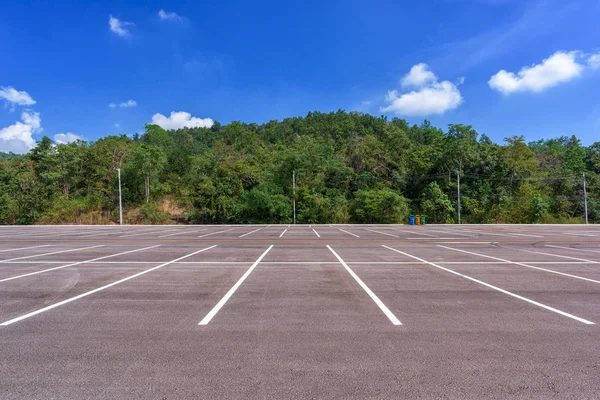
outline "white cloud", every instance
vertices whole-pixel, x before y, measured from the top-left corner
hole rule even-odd
[[[82,140],[82,138],[78,135],[74,134],[70,132],[66,132],[68,133],[63,133],[54,135],[54,141],[58,144],[66,144],[71,143],[78,140]]]
[[[541,64],[534,65],[530,67],[524,67],[516,74],[503,69],[491,77],[488,83],[491,88],[499,91],[506,95],[517,92],[540,92],[546,89],[571,80],[577,77],[582,73],[584,66],[578,63],[575,59],[579,52],[575,51],[567,52],[561,52],[559,51],[548,58],[543,60]]]
[[[408,74],[403,77],[402,85],[414,87],[417,89],[400,95],[396,89],[387,92],[386,101],[391,104],[380,109],[384,112],[393,112],[399,115],[412,116],[423,116],[441,114],[458,107],[463,101],[461,94],[456,85],[448,81],[439,82],[434,73],[429,70],[426,64],[421,63],[413,66]],[[459,84],[465,79],[461,78]]]
[[[135,107],[137,106],[137,102],[131,99],[121,103],[120,102],[119,107],[124,108]]]
[[[114,125],[115,128],[120,128],[120,126],[121,126],[119,122],[116,122]]]
[[[174,129],[178,129],[186,127],[211,127],[213,124],[213,120],[209,118],[203,118],[192,117],[190,113],[184,112],[178,112],[172,111],[169,118],[159,113],[152,116],[152,124],[158,125],[164,129],[170,130]]]
[[[111,14],[109,17],[109,29],[113,32],[122,37],[126,37],[130,35],[130,33],[126,26],[132,26],[136,25],[130,22],[122,21],[121,21],[115,17],[114,18]]]
[[[162,20],[176,21],[180,21],[183,19],[179,15],[174,12],[165,12],[162,8],[158,13],[159,18]]]
[[[136,107],[137,106],[137,102],[133,100],[130,99],[125,102],[122,102],[117,105],[116,103],[110,103],[108,106],[113,109],[117,107],[124,108]]]
[[[588,65],[593,69],[599,69],[600,67],[600,53],[596,53],[588,56],[587,61]]]
[[[7,107],[10,103],[10,110],[14,111],[16,105],[27,106],[36,104],[36,101],[32,99],[28,93],[24,91],[19,91],[11,87],[0,87],[0,99],[5,99]]]
[[[0,130],[0,151],[21,154],[27,153],[30,149],[34,147],[36,143],[32,136],[33,133],[38,133],[42,132],[40,114],[35,112],[26,111],[21,114],[22,122],[18,121],[14,124]]]
[[[429,70],[428,65],[424,63],[420,63],[413,66],[408,74],[405,75],[402,80],[402,87],[421,87],[427,84],[437,81],[437,77],[433,72]]]

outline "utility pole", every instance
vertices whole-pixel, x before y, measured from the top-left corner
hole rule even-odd
[[[124,224],[123,223],[122,206],[122,202],[121,183],[121,179],[120,168],[117,168],[118,173],[118,177],[119,195],[119,201],[120,221],[120,225]]]
[[[584,172],[583,174],[583,182],[584,200],[585,218],[585,222],[587,226],[588,223],[588,209],[587,198],[586,181],[586,177]]]
[[[458,224],[461,224],[461,204],[460,185],[460,170],[457,170],[457,176],[458,194]]]
[[[293,224],[296,224],[296,207],[295,190],[295,170],[293,170]]]

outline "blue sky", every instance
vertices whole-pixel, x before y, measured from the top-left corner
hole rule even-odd
[[[304,115],[310,111],[356,110],[378,115],[397,116],[419,125],[425,118],[443,129],[450,123],[466,123],[500,143],[506,136],[523,135],[529,140],[575,134],[587,145],[600,140],[600,36],[596,21],[600,20],[600,0],[517,0],[355,1],[316,1],[292,2],[270,1],[111,1],[93,2],[49,1],[3,2],[0,10],[0,151],[25,151],[44,135],[63,142],[79,137],[92,141],[110,134],[142,132],[144,124],[154,121],[168,128],[233,121],[258,122]]]

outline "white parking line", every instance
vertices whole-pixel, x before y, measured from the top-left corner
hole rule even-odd
[[[39,246],[34,246],[22,248],[10,249],[6,249],[0,250],[0,252],[15,251],[30,249],[42,247],[47,247],[51,245],[37,245]]]
[[[251,234],[261,230],[261,228],[254,230],[250,232],[240,235],[239,237],[244,237]]]
[[[388,318],[392,323],[394,325],[403,325],[400,321],[389,309],[370,289],[354,272],[334,250],[327,244],[327,247],[344,267],[355,280],[371,298],[380,309]]]
[[[596,253],[600,253],[600,251],[596,250],[584,249],[567,247],[552,245],[545,245],[546,247],[550,247],[564,249],[577,251],[592,252]]]
[[[230,231],[234,229],[235,228],[231,228],[226,230],[214,232],[199,236],[198,237],[198,238],[202,238],[205,237],[222,233]]]
[[[389,236],[399,238],[400,236],[395,235],[387,233],[382,232],[369,229],[364,228],[366,229],[366,230],[371,232],[378,233],[380,234]]]
[[[188,231],[173,233],[171,234],[158,236],[158,238],[161,238],[173,236],[186,234],[202,232],[203,231],[207,229],[199,229],[201,230],[196,230]]]
[[[437,232],[446,234],[450,234],[460,236],[464,236],[473,238],[474,236],[470,234],[468,234],[456,232],[456,230],[449,230],[435,229],[437,230],[432,230],[430,231]]]
[[[596,264],[600,263],[600,261],[596,261],[585,259],[567,256],[550,253],[536,251],[523,249],[513,248],[509,249],[514,250],[536,254],[552,256],[553,257],[562,258],[579,261],[584,261],[588,263],[592,263]]]
[[[32,258],[44,256],[69,252],[84,250],[101,247],[103,247],[106,245],[96,245],[94,246],[87,247],[81,248],[71,249],[46,253],[14,258],[10,259],[0,260],[0,263],[4,263],[16,260],[19,260]]]
[[[522,236],[531,237],[544,238],[544,236],[538,235],[525,234],[519,233],[509,232],[511,233],[507,233],[511,235]]]
[[[316,235],[316,236],[320,238],[321,237],[318,232],[314,229],[312,229],[313,231]]]
[[[510,237],[514,238],[516,236],[510,234],[494,232],[493,233],[484,231],[475,231],[471,230],[470,232],[477,233],[481,235],[485,235],[498,236]],[[462,231],[468,231],[466,230],[462,229],[464,230]]]
[[[415,235],[419,235],[436,238],[439,236],[437,235],[426,234],[424,233],[415,232],[412,230],[406,230],[394,229],[394,231],[402,232],[406,233],[410,233]]]
[[[199,323],[198,325],[207,325],[218,312],[241,285],[244,281],[256,267],[267,254],[274,246],[272,244],[251,266],[225,295],[213,308]]]
[[[91,237],[108,235],[117,234],[123,233],[125,231],[120,230],[119,231],[111,232],[97,233],[93,234],[83,235],[79,236],[79,238]]]
[[[0,280],[0,284],[2,282],[18,279],[29,276],[40,274],[47,272],[61,269],[77,265],[89,263],[104,259],[122,255],[135,252],[149,249],[161,246],[159,245],[152,246],[140,249],[132,250],[119,253],[92,259],[90,260],[75,262],[60,266],[33,272],[11,277]]]
[[[504,262],[525,267],[555,274],[561,275],[572,278],[586,281],[596,283],[600,283],[600,281],[587,278],[579,276],[548,269],[534,266],[520,262],[512,261],[503,259],[496,257],[486,255],[449,247],[440,245],[436,246],[451,250],[465,253]]]
[[[279,236],[280,238],[283,237],[283,236],[287,231],[289,229],[286,228]]]
[[[361,236],[355,234],[342,229],[337,228],[341,231],[348,234],[358,238]]]
[[[70,298],[21,316],[7,321],[0,324],[0,326],[7,326],[20,321],[50,310],[63,305],[111,287],[135,278],[158,269],[181,260],[216,247],[216,244],[207,248],[197,251],[176,259],[138,273],[103,286]]]
[[[459,240],[462,238],[448,237],[429,238],[423,238],[417,237],[419,238],[406,238],[409,240],[429,240],[433,242],[435,242],[438,240]]]
[[[155,229],[147,231],[146,231],[139,233],[134,234],[130,234],[119,236],[121,238],[128,237],[139,236],[149,234],[153,234],[157,232],[172,232],[177,230],[178,229],[173,229],[164,231],[160,229]]]
[[[595,323],[565,312],[527,298],[508,291],[471,277],[441,266],[390,247],[383,245],[381,246],[393,251],[423,262],[427,264],[453,274],[464,278],[513,297],[537,306],[556,313],[575,320],[592,326]]]

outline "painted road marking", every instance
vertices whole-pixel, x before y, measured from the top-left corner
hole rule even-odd
[[[119,236],[121,238],[128,237],[139,236],[148,234],[152,234],[157,232],[161,232],[161,230],[152,229],[152,230],[145,231],[140,233],[132,234],[130,234]],[[171,232],[177,230],[175,229],[170,229],[172,230],[162,231],[163,232]]]
[[[448,264],[465,265],[472,264],[476,265],[489,264],[512,264],[512,262],[494,261],[436,261],[440,264]],[[557,265],[581,265],[590,264],[589,262],[571,261],[522,261],[523,263],[532,264]],[[253,262],[245,261],[236,262],[218,261],[181,261],[173,264],[234,264],[245,265],[250,264]],[[320,261],[284,261],[270,262],[264,261],[260,264],[311,264],[315,265],[324,264],[338,264],[338,262]],[[348,260],[347,264],[355,264],[359,265],[368,264],[396,265],[397,264],[415,264],[418,262],[386,261],[377,262],[371,261],[357,261],[349,262]],[[99,261],[97,262],[91,261],[85,263],[94,264],[155,264],[157,261]],[[11,262],[11,264],[61,264],[65,261],[41,261],[19,261]]]
[[[393,229],[396,231],[405,233],[409,233],[419,235],[436,238],[438,237],[438,235],[434,235],[422,233],[411,231],[413,230],[408,230]]]
[[[279,236],[280,238],[283,237],[283,236],[287,231],[289,229],[286,228]]]
[[[0,252],[15,251],[30,249],[42,247],[47,247],[51,245],[37,245],[39,246],[34,246],[22,248],[12,249],[6,249],[0,250]]]
[[[348,234],[358,238],[361,237],[355,234],[342,229],[337,228],[341,231]]]
[[[14,258],[10,259],[0,260],[0,263],[4,263],[16,260],[20,260],[25,259],[39,257],[49,255],[57,254],[76,251],[84,250],[101,247],[103,247],[106,245],[94,245],[96,246],[92,246],[81,248],[64,250],[40,254]]]
[[[224,231],[219,231],[198,236],[198,238],[202,238],[205,237],[222,233],[230,231],[234,229],[235,228],[230,228],[232,229],[222,230]]]
[[[508,234],[513,235],[521,236],[532,237],[543,238],[546,236],[536,235],[526,234],[511,232]]]
[[[218,312],[225,304],[241,285],[244,281],[256,267],[267,254],[274,246],[272,244],[252,265],[236,283],[202,320],[200,321],[198,325],[207,325]]]
[[[405,238],[408,240],[432,240],[430,241],[435,242],[438,240],[459,240],[462,238],[446,237],[441,237],[432,239],[430,238],[423,238],[419,237],[415,238],[414,237]]]
[[[567,256],[555,254],[551,253],[541,252],[530,250],[515,248],[511,248],[509,249],[514,250],[536,254],[545,255],[561,258],[569,259],[579,261],[583,261],[596,264],[600,263],[600,261],[596,261],[585,259]]]
[[[116,234],[124,233],[125,231],[120,230],[121,231],[112,232],[108,232],[91,234],[79,236],[77,237],[81,238],[98,236],[102,236]]]
[[[251,234],[261,230],[261,228],[254,230],[250,232],[240,235],[239,237],[244,237]]]
[[[552,245],[545,245],[546,247],[550,247],[564,249],[577,251],[592,252],[596,253],[600,253],[600,251],[596,250],[584,249],[567,247]]]
[[[378,233],[380,234],[389,236],[399,238],[400,236],[395,235],[387,233],[382,232],[369,229],[364,228],[366,229],[366,230],[371,232]]]
[[[508,291],[471,277],[441,266],[390,247],[383,245],[381,246],[385,248],[423,262],[427,264],[453,274],[464,278],[513,297],[537,306],[556,313],[575,320],[590,325],[594,325],[594,322],[587,320],[554,308],[527,298]]]
[[[11,277],[0,280],[0,284],[2,282],[18,279],[29,276],[40,274],[47,272],[61,269],[77,265],[89,263],[104,259],[126,254],[158,247],[161,245],[155,245],[149,247],[133,250],[127,251],[120,253],[96,258],[89,260],[76,262],[60,266],[33,272]]]
[[[452,230],[434,229],[436,230],[431,230],[431,231],[440,233],[449,234],[449,233],[453,235],[464,236],[473,238],[475,236],[468,234],[456,232],[456,230]]]
[[[363,289],[387,317],[391,321],[393,325],[403,325],[400,321],[389,309],[371,290],[354,272],[334,250],[327,244],[327,247],[344,267],[355,280]]]
[[[316,236],[320,238],[321,237],[318,232],[314,229],[312,229],[313,231],[316,235]]]
[[[171,264],[194,255],[211,249],[218,245],[214,245],[209,247],[189,254],[176,259],[138,273],[95,289],[70,298],[21,316],[7,321],[0,324],[0,326],[7,326],[55,308],[69,303],[119,284],[135,278]]]
[[[158,238],[168,237],[173,236],[185,234],[196,233],[203,231],[207,229],[202,229],[198,230],[188,231],[174,233],[166,235],[158,236]]]
[[[539,267],[534,266],[520,262],[512,261],[503,259],[496,257],[486,255],[472,252],[460,249],[451,248],[446,246],[438,245],[440,247],[451,250],[465,253],[492,259],[499,261],[503,261],[509,263],[525,267],[555,274],[566,276],[571,278],[578,279],[590,282],[596,283],[600,283],[600,281],[587,278],[576,275],[569,274],[557,271]]]

